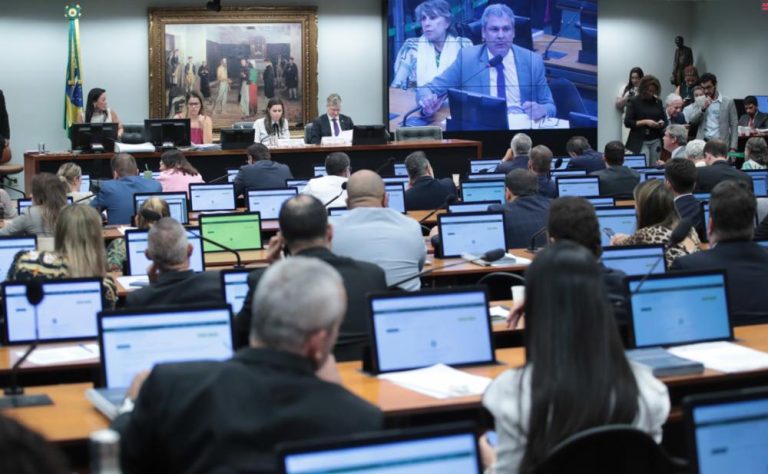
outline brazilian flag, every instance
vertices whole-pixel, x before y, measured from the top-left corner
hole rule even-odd
[[[65,96],[64,119],[63,123],[64,129],[68,131],[71,125],[77,121],[77,117],[83,110],[83,100],[82,75],[80,49],[79,20],[81,13],[81,8],[78,3],[73,6],[68,4],[65,8],[65,16],[69,21],[69,36],[68,45],[69,53],[66,77]]]

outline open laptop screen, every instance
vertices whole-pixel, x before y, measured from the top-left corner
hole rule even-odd
[[[492,173],[471,173],[467,175],[467,180],[473,181],[482,180],[503,180],[507,176],[503,173]]]
[[[448,213],[456,213],[479,212],[483,212],[487,211],[489,206],[493,204],[499,204],[495,201],[478,201],[476,202],[465,202],[455,203],[449,204],[448,209]]]
[[[635,169],[640,168],[646,167],[646,157],[643,153],[639,155],[625,155],[624,160],[624,166]]]
[[[193,184],[189,184],[189,192],[191,204],[191,208],[193,212],[213,211],[231,211],[236,209],[235,201],[234,188],[234,183],[210,184]]]
[[[86,174],[82,174],[84,175],[81,175],[81,183],[79,191],[82,193],[86,193],[90,191],[90,175]]]
[[[125,232],[127,270],[127,274],[133,276],[147,275],[147,269],[152,262],[146,257],[145,252],[148,245],[148,230],[136,229],[130,229]],[[186,229],[188,242],[192,245],[193,249],[192,253],[189,258],[191,269],[196,272],[200,272],[204,271],[204,258],[202,250],[202,246],[198,227],[190,227]]]
[[[505,187],[504,180],[481,180],[477,181],[461,180],[461,186],[462,198],[463,202],[492,201],[499,203],[503,203],[505,198]]]
[[[561,177],[577,177],[581,176],[586,177],[588,173],[583,169],[579,169],[575,170],[554,170],[549,173],[552,178]]]
[[[28,198],[17,199],[17,211],[18,215],[24,214],[27,208],[32,207],[33,203],[32,199]],[[71,196],[67,196],[67,204],[72,204],[75,202]]]
[[[307,179],[287,179],[286,182],[286,187],[293,187],[297,189],[299,193],[303,193],[304,189],[308,183],[310,181]]]
[[[97,333],[96,316],[102,309],[103,298],[102,281],[99,277],[87,279],[53,280],[42,282],[44,297],[38,306],[36,325],[34,307],[26,300],[26,283],[6,282],[3,287],[3,303],[6,315],[4,327],[5,342],[11,344],[27,343],[38,339],[44,342],[95,338]]]
[[[200,215],[200,225],[202,236],[235,250],[257,250],[262,248],[261,220],[259,212],[251,212],[247,213],[207,214]],[[226,251],[225,249],[211,242],[204,242],[203,247],[204,252]]]
[[[279,188],[275,189],[249,189],[247,192],[247,206],[249,212],[259,211],[262,219],[277,219],[283,203],[289,199],[296,196],[298,192],[296,188]]]
[[[608,197],[592,196],[590,197],[583,197],[588,201],[596,208],[603,207],[614,207],[616,202],[615,197]]]
[[[443,214],[438,216],[438,223],[443,258],[459,257],[465,253],[480,255],[489,250],[506,248],[505,229],[503,212],[482,212],[478,213]]]
[[[752,179],[754,195],[760,197],[765,197],[768,193],[767,184],[768,174],[768,170],[744,170]]]
[[[240,170],[239,168],[228,168],[227,171],[227,182],[229,183],[233,183]]]
[[[403,183],[386,183],[385,186],[385,190],[388,195],[388,207],[397,211],[401,213],[405,213],[404,193],[405,191]]]
[[[134,214],[138,214],[141,207],[144,203],[151,198],[156,197],[162,199],[168,204],[171,217],[182,224],[188,224],[189,220],[188,217],[187,196],[187,192],[170,192],[166,193],[134,193]]]
[[[492,340],[486,293],[483,287],[445,290],[422,290],[418,292],[374,295],[369,295],[370,315],[372,319],[374,364],[378,372],[399,371],[424,367],[439,363],[458,366],[476,364],[495,363],[495,356]]]
[[[220,272],[225,301],[231,306],[233,314],[238,314],[241,310],[244,304],[248,291],[248,286],[247,279],[252,270],[247,269],[245,270],[226,270]]]
[[[395,176],[408,176],[406,167],[404,163],[394,163],[394,172]]]
[[[596,208],[595,212],[598,219],[601,235],[601,245],[606,246],[610,245],[611,238],[616,234],[623,234],[630,235],[635,232],[636,222],[636,212],[633,206],[620,206],[622,207],[604,208]]]
[[[642,246],[615,246],[603,247],[602,257],[602,262],[606,267],[622,271],[628,276],[652,274],[660,274],[665,273],[666,267],[664,256],[664,245],[644,245]]]
[[[556,178],[556,183],[559,197],[572,196],[600,196],[599,185],[599,178],[595,176],[588,176],[586,177],[560,177]]]
[[[490,173],[494,172],[497,166],[501,163],[501,159],[491,159],[487,160],[471,160],[469,164],[470,164],[470,173]]]
[[[641,284],[644,276],[628,277],[625,281],[629,297],[632,340],[633,347],[667,346],[732,339],[732,330],[730,322],[725,274],[722,270],[717,272],[677,273],[650,276]]]
[[[37,245],[37,239],[35,235],[29,236],[4,236],[0,237],[0,281],[6,279],[9,270],[17,253],[21,251],[26,251],[35,250]]]
[[[325,165],[314,165],[313,168],[313,176],[316,177],[326,176],[327,174],[326,168]]]

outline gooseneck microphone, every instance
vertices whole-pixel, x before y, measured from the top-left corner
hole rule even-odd
[[[493,262],[502,259],[506,254],[506,250],[499,248],[490,250],[471,260],[464,260],[440,267],[441,270],[465,264],[466,263],[473,263],[482,260],[489,262]],[[388,289],[396,289],[400,285],[416,278],[420,278],[431,273],[438,269],[434,267],[420,272],[410,277],[401,280],[388,286]]]
[[[637,287],[630,293],[630,298],[638,293],[641,288],[661,261],[666,257],[666,251],[684,241],[693,226],[692,221],[687,218],[682,218],[672,232],[669,241],[664,247],[664,251],[661,256],[657,258],[657,259],[648,271],[639,282]]]
[[[535,253],[539,250],[538,249],[535,244],[538,237],[546,233],[548,229],[547,230],[547,226],[544,226],[532,235],[531,239],[529,243],[529,247],[526,250],[531,253]]]
[[[421,219],[418,221],[420,225],[421,224],[431,217],[440,210],[445,209],[451,204],[455,203],[458,200],[455,194],[451,194],[446,197],[444,202],[438,207],[431,211]]]
[[[207,184],[213,184],[223,182],[227,180],[229,176],[228,174],[221,176],[207,182]]]
[[[379,174],[386,166],[395,162],[396,158],[394,157],[389,157],[385,162],[374,170],[375,173]]]
[[[341,190],[338,195],[337,195],[333,198],[327,202],[322,205],[326,207],[338,199],[343,195],[347,188],[347,183],[346,181],[341,184]]]

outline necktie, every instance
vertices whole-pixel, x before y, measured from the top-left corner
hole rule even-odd
[[[504,66],[503,62],[499,62],[495,67],[497,72],[497,97],[506,100],[506,88],[504,72]]]
[[[749,120],[748,127],[750,128],[754,128],[754,117],[751,117]]]
[[[334,136],[338,136],[340,134],[340,130],[338,120],[339,119],[335,118],[333,120],[333,124]]]

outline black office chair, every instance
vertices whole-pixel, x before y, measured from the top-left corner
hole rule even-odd
[[[146,142],[144,124],[123,124],[123,134],[120,141],[127,144],[138,144]]]
[[[304,127],[304,142],[309,145],[312,132],[313,123],[309,122],[311,123],[307,123]]]
[[[580,94],[578,90],[570,80],[563,78],[554,78],[550,80],[549,86],[557,109],[557,118],[566,119],[570,119],[571,112],[588,115],[587,109],[583,102]]]
[[[610,425],[589,429],[568,438],[553,448],[547,458],[531,472],[535,474],[560,474],[566,472],[570,474],[674,474],[686,472],[688,467],[685,461],[669,457],[659,445],[646,433],[625,425]]]
[[[490,280],[507,279],[524,286],[526,281],[524,277],[518,274],[507,272],[493,272],[483,275],[477,282],[478,286],[484,284],[488,287],[488,290],[491,295],[491,299],[502,299],[494,297],[501,295],[500,285],[491,285],[487,283]],[[511,293],[511,285],[504,287],[503,293],[509,292],[510,294],[509,298],[512,298]]]

